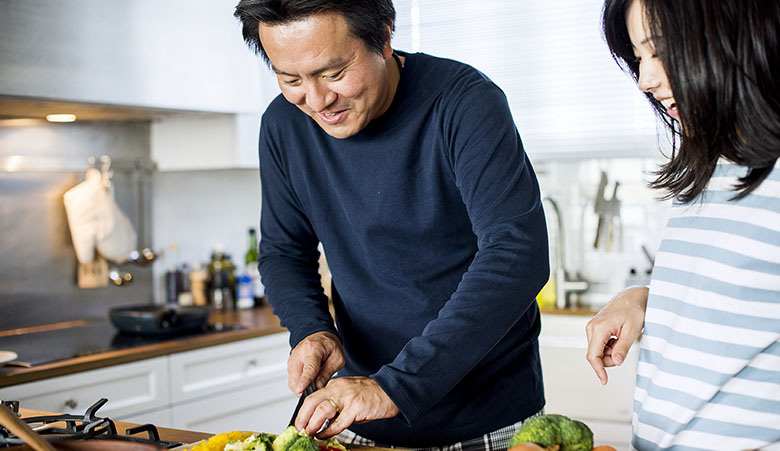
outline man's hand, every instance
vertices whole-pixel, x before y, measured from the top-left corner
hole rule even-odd
[[[333,375],[344,366],[345,360],[340,340],[334,333],[322,331],[308,336],[299,342],[292,351],[288,360],[288,386],[298,397],[308,385],[315,380],[318,388],[324,387]]]
[[[299,429],[304,428],[310,436],[316,434],[327,420],[331,420],[328,425],[317,437],[326,438],[336,435],[354,423],[362,423],[375,420],[394,417],[399,414],[399,410],[395,404],[372,378],[364,377],[341,377],[330,380],[327,386],[313,393],[306,398],[295,421],[295,427]]]
[[[586,328],[588,343],[586,358],[594,370],[603,385],[607,383],[607,374],[605,368],[622,364],[631,345],[638,339],[643,327],[649,288],[636,286],[627,288],[619,293],[587,323]]]

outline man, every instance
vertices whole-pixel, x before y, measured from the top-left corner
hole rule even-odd
[[[319,437],[338,436],[356,441],[406,447],[439,447],[474,443],[500,449],[524,419],[539,412],[544,404],[538,349],[539,313],[534,298],[549,276],[546,229],[536,177],[525,154],[503,93],[488,78],[467,65],[426,55],[395,52],[390,45],[395,13],[391,0],[241,0],[236,9],[246,42],[265,59],[277,76],[282,95],[274,100],[263,115],[259,146],[262,189],[260,269],[271,305],[291,334],[292,351],[288,361],[289,387],[299,394],[312,382],[320,389],[307,397],[294,424],[313,435],[327,422]],[[320,241],[323,245],[333,279],[334,325],[317,271]]]

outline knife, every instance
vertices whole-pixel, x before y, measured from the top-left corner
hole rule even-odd
[[[594,201],[594,211],[598,216],[598,221],[594,243],[593,245],[594,249],[598,249],[602,232],[605,225],[604,221],[605,207],[606,200],[604,198],[604,193],[607,183],[607,176],[606,172],[602,171],[599,186]]]
[[[295,420],[304,401],[306,397],[312,393],[317,390],[316,383],[316,379],[303,391],[294,410],[292,417],[289,423],[289,426],[294,426]]]

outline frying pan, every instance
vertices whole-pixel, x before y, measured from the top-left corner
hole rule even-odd
[[[109,320],[121,333],[147,335],[171,335],[201,328],[207,324],[209,313],[208,307],[202,306],[196,306],[184,307],[176,305],[135,305],[116,307],[109,309]]]

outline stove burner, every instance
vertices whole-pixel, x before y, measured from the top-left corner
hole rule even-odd
[[[180,446],[180,442],[160,440],[157,428],[151,424],[146,424],[125,430],[125,435],[118,434],[114,421],[108,418],[101,418],[96,416],[97,410],[108,402],[107,398],[102,398],[85,410],[84,415],[73,415],[69,414],[40,416],[23,418],[26,423],[48,441],[53,442],[82,439],[110,439],[152,444],[168,449]],[[24,444],[23,440],[17,437],[5,428],[0,427],[0,448]],[[19,401],[3,401],[3,403],[18,414]],[[134,435],[147,432],[148,438],[140,437]]]

